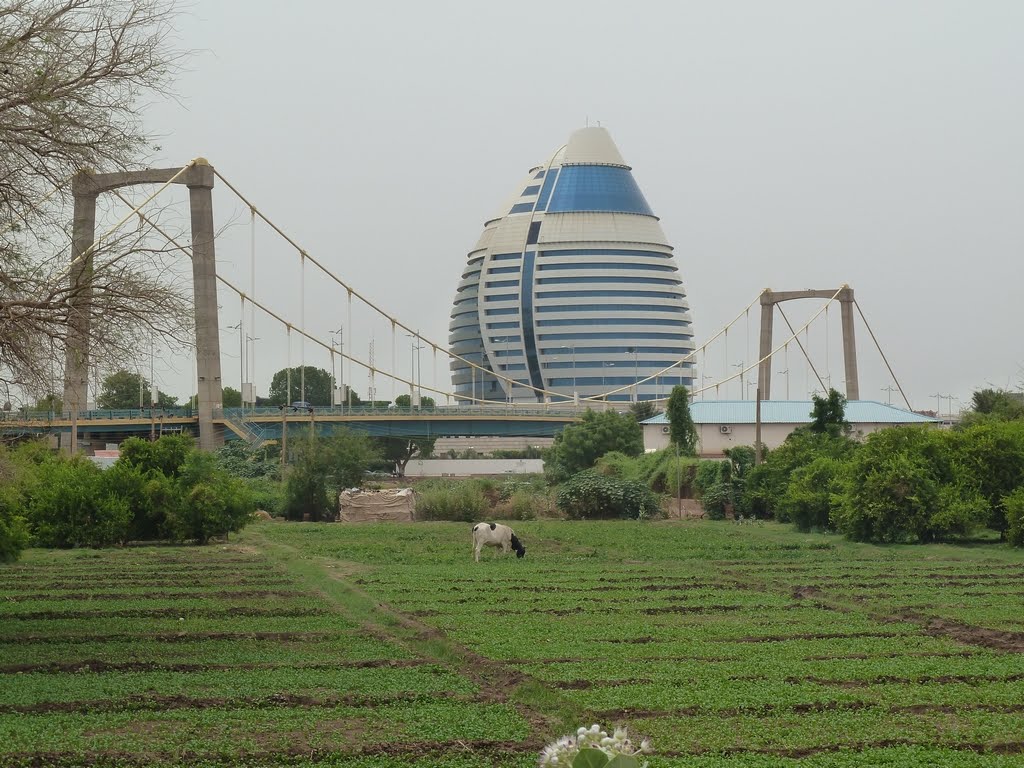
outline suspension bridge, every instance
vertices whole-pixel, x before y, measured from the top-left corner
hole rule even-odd
[[[838,304],[841,318],[844,375],[842,388],[850,399],[860,399],[853,311],[860,317],[908,409],[910,405],[850,287],[786,292],[763,291],[706,341],[666,367],[595,396],[581,397],[561,389],[534,386],[451,352],[447,342],[432,339],[355,288],[301,244],[202,157],[181,167],[106,174],[80,172],[72,181],[74,220],[70,263],[64,274],[73,287],[64,363],[63,413],[7,413],[0,423],[0,434],[61,433],[72,451],[82,433],[100,436],[188,431],[198,434],[200,447],[211,451],[233,437],[256,445],[268,440],[286,440],[290,424],[325,433],[342,425],[380,436],[552,436],[588,408],[621,407],[623,395],[632,400],[639,385],[697,367],[700,374],[691,390],[692,397],[717,396],[735,382],[746,400],[748,383],[755,397],[769,399],[773,361],[782,358],[788,391],[790,345],[799,352],[822,392],[831,387],[831,373],[819,371],[812,360],[809,341],[810,326],[824,322],[825,362],[829,365],[829,309]],[[116,231],[134,218],[191,260],[194,303],[196,406],[189,409],[150,409],[114,412],[87,408],[91,359],[89,302],[94,276],[126,255],[105,253],[103,246]],[[329,360],[332,377],[331,408],[258,408],[255,390],[255,344],[257,319],[283,330],[287,343],[287,372],[291,377],[293,336],[300,342],[300,400],[304,400],[307,345],[316,360]],[[398,365],[398,336],[409,337],[413,350],[431,350],[436,365],[439,357],[533,392],[537,403],[496,402],[468,393],[417,380],[415,357],[407,372]],[[218,272],[212,190],[219,181],[249,213],[249,287]],[[257,292],[257,222],[297,260],[300,299],[297,319],[274,304],[280,293],[275,287]],[[239,385],[242,408],[224,408],[220,339],[222,309],[217,298],[226,294],[237,300],[239,344]],[[425,391],[445,405],[402,408],[354,407],[343,382],[352,383],[356,369],[365,373],[372,402],[378,378],[407,389],[414,406]],[[341,298],[349,344],[306,323],[307,272]],[[174,184],[188,189],[191,237],[185,244],[145,210]],[[354,311],[389,330],[391,366],[378,365],[371,340],[366,358],[355,352],[351,339],[373,335],[355,332]],[[109,192],[130,209],[102,233],[96,234],[96,200]],[[780,305],[798,299],[817,299],[823,302],[802,325],[793,324]],[[761,307],[757,355],[750,354],[750,320],[757,304]],[[141,185],[157,187],[140,202],[133,202],[120,190]],[[729,350],[731,330],[734,348],[745,325],[743,360],[733,364]],[[784,320],[789,335],[777,341],[773,325],[776,310]],[[708,377],[709,362],[721,353],[725,373]],[[668,391],[653,402],[665,402]],[[338,362],[341,379],[333,375]]]

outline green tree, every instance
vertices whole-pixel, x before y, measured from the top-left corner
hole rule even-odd
[[[654,417],[658,412],[657,408],[654,402],[649,400],[638,400],[630,406],[631,413],[638,423]]]
[[[16,560],[29,541],[28,523],[23,514],[25,501],[23,491],[22,475],[21,469],[2,446],[0,446],[0,563]]]
[[[336,510],[338,492],[343,488],[361,487],[365,473],[372,463],[380,458],[377,448],[366,436],[356,434],[346,429],[338,429],[331,436],[300,440],[285,475],[285,512],[287,519],[319,521],[332,518]]]
[[[832,519],[832,510],[842,496],[842,474],[845,463],[838,459],[820,455],[808,464],[798,468],[793,472],[779,503],[780,516],[792,521],[800,531],[807,532],[815,529],[822,530],[830,530],[834,527]]]
[[[268,401],[272,405],[286,405],[303,400],[302,379],[302,367],[298,366],[291,369],[291,387],[289,391],[288,383],[289,369],[282,369],[275,373],[270,384]],[[305,366],[305,383],[304,400],[314,406],[324,407],[331,405],[331,386],[332,378],[330,372],[313,366]]]
[[[828,434],[833,436],[850,433],[851,427],[845,418],[846,397],[831,387],[825,397],[814,395],[811,415],[812,421],[808,427],[810,431],[821,434]]]
[[[151,387],[147,379],[137,373],[133,373],[126,370],[120,370],[104,378],[97,401],[98,406],[103,409],[138,409],[140,402],[140,388],[143,408],[149,408],[151,404]],[[170,408],[176,406],[178,398],[158,391],[157,408]]]
[[[255,505],[253,497],[243,482],[220,469],[214,456],[200,451],[191,451],[181,468],[178,483],[182,501],[171,509],[168,516],[168,525],[177,540],[194,540],[201,545],[207,543],[211,537],[241,530],[251,518]]]
[[[63,408],[62,398],[54,393],[50,393],[38,400],[33,410],[37,411],[54,413],[58,414],[62,412]]]
[[[238,390],[231,387],[224,387],[222,391],[222,407],[227,408],[237,408],[242,406],[241,392]]]
[[[834,511],[835,526],[852,540],[879,542],[929,542],[965,534],[984,524],[989,513],[987,501],[974,489],[957,482],[954,463],[944,435],[936,430],[907,426],[886,429],[870,434],[865,443],[851,458],[843,473],[844,479],[842,501]]]
[[[689,400],[689,391],[683,385],[675,385],[672,390],[666,409],[666,415],[669,421],[671,442],[678,447],[680,453],[688,456],[697,455],[698,435],[690,413]]]
[[[544,454],[545,473],[551,483],[563,482],[574,474],[594,466],[598,459],[612,451],[617,451],[627,456],[640,456],[643,452],[642,428],[630,414],[619,414],[613,411],[605,411],[598,413],[588,409],[583,415],[580,422],[566,427],[557,435],[553,444]]]
[[[27,511],[34,538],[39,545],[46,547],[68,548],[81,546],[102,547],[127,541],[131,520],[131,511],[125,498],[104,494],[102,471],[90,460],[77,456],[38,465],[28,495]]]
[[[414,436],[412,437],[383,437],[377,439],[382,457],[385,461],[394,466],[399,477],[404,477],[406,467],[409,461],[416,457],[429,458],[433,452],[437,438],[426,436]],[[395,398],[395,405],[404,408],[411,407],[411,395],[400,395]],[[422,408],[433,408],[436,402],[430,396],[422,396],[420,403]]]
[[[136,466],[143,472],[157,472],[169,478],[176,478],[181,474],[181,469],[189,455],[195,449],[193,437],[186,435],[164,435],[154,442],[145,441],[139,438],[129,438],[120,445],[120,462]]]
[[[975,391],[972,395],[972,407],[975,412],[983,414],[990,414],[1007,420],[1024,418],[1024,395],[1000,389],[989,389]]]
[[[743,494],[737,507],[758,517],[774,517],[782,522],[789,522],[788,509],[780,504],[794,472],[821,457],[845,460],[858,449],[859,444],[847,436],[813,432],[806,428],[798,428],[791,433],[781,445],[766,456],[762,464],[749,468],[746,473]]]
[[[1017,488],[1024,486],[1024,421],[1018,420],[1008,421],[996,419],[979,422],[965,429],[940,433],[947,445],[958,483],[976,489],[987,502],[991,514],[986,525],[1003,535],[1008,525],[1003,499]]]

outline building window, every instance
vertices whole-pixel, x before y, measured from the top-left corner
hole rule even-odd
[[[525,188],[521,195],[522,196],[527,196],[534,195],[538,193],[540,189],[540,184],[536,185],[531,185]]]
[[[532,201],[528,203],[520,203],[513,205],[509,212],[510,215],[513,214],[532,212],[534,208],[534,204]]]
[[[486,282],[485,287],[488,288],[500,288],[515,287],[519,285],[519,279],[513,280],[499,280]]]
[[[498,267],[489,267],[487,275],[502,274],[520,273],[521,267],[517,265],[516,266]]]
[[[530,225],[527,240],[527,245],[533,245],[537,243],[539,237],[539,233],[541,225],[541,221],[533,221]]]

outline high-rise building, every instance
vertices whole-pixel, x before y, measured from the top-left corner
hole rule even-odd
[[[606,394],[613,401],[665,398],[675,384],[692,385],[692,362],[650,381],[636,383],[680,360],[694,348],[689,306],[672,250],[659,223],[606,129],[592,126],[575,131],[544,165],[533,168],[495,217],[485,222],[481,237],[469,255],[455,296],[450,325],[451,352],[483,367],[482,371],[454,358],[451,364],[455,394],[493,401],[542,402],[546,397],[553,403]]]

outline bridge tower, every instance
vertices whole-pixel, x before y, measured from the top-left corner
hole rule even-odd
[[[808,298],[831,299],[835,296],[840,304],[843,342],[846,398],[850,400],[859,400],[859,390],[853,314],[854,298],[853,288],[844,286],[838,290],[807,290],[776,292],[767,289],[760,295],[761,317],[759,355],[760,361],[758,379],[761,396],[765,400],[770,399],[771,375],[772,359],[767,357],[772,350],[774,309],[776,304],[791,300]]]
[[[90,305],[92,296],[93,254],[90,250],[95,240],[96,205],[99,194],[118,188],[146,184],[181,183],[189,188],[194,288],[194,313],[196,338],[199,444],[202,450],[212,450],[224,444],[223,426],[214,423],[214,410],[222,408],[222,390],[220,361],[212,191],[214,183],[214,168],[204,159],[200,158],[187,168],[156,169],[100,174],[82,171],[73,178],[74,215],[70,281],[72,296],[69,318],[64,388],[64,409],[71,412],[73,422],[86,403],[90,357]]]

